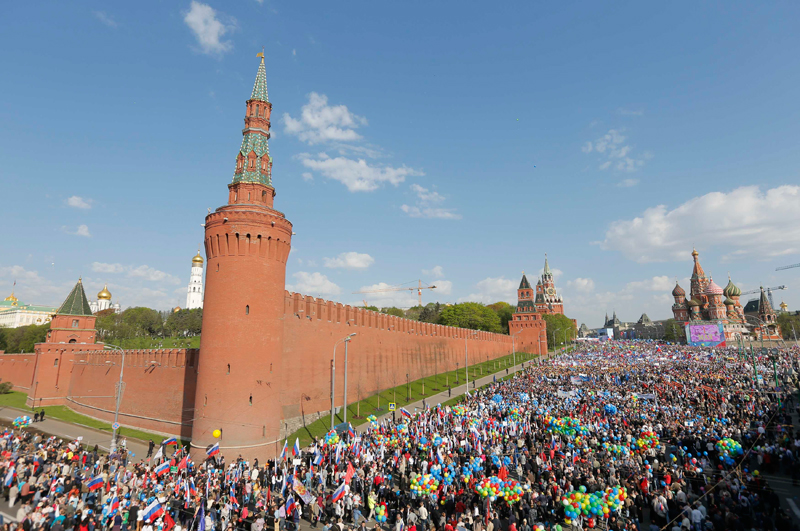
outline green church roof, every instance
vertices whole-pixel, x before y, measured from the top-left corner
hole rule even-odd
[[[79,280],[57,312],[58,315],[92,316],[93,315],[81,281],[79,278]]]
[[[531,289],[531,286],[524,272],[518,289]]]

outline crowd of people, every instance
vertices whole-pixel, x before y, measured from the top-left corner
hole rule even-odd
[[[364,426],[330,432],[294,456],[288,441],[280,457],[262,462],[217,454],[195,464],[173,438],[165,442],[156,454],[136,463],[123,448],[110,456],[76,442],[44,437],[25,429],[7,429],[0,439],[0,472],[8,505],[17,522],[3,522],[3,527],[34,531],[95,530],[134,531],[278,531],[312,527],[328,531],[381,528],[396,531],[523,531],[595,529],[660,531],[787,530],[796,528],[770,483],[798,484],[800,439],[793,428],[800,349],[781,349],[776,360],[731,349],[712,349],[642,342],[612,342],[578,346],[572,353],[528,364],[512,376],[468,393],[458,404],[401,411],[397,419],[368,417]]]

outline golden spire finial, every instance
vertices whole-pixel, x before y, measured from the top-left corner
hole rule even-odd
[[[257,56],[261,58],[261,62],[263,65],[265,56],[264,48],[262,45],[262,52],[258,53]]]

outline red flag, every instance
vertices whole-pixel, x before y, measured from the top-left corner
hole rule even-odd
[[[346,470],[345,479],[344,477],[345,484],[349,484],[352,478],[355,473],[355,471],[351,463],[349,462],[348,461]]]
[[[178,462],[177,468],[179,471],[188,467],[188,453],[187,455],[183,457],[179,463]]]
[[[164,523],[164,531],[170,531],[175,525],[175,523],[173,519],[169,514],[168,512],[165,512],[163,517]]]

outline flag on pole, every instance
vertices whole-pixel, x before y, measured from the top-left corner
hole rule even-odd
[[[336,490],[333,494],[332,497],[332,501],[335,502],[343,498],[346,492],[346,484],[342,483]]]
[[[163,441],[162,440],[162,445],[168,446],[169,445],[177,445],[178,443],[177,439],[175,437],[171,437],[167,439]]]
[[[87,482],[87,488],[91,491],[97,490],[102,487],[104,483],[102,475],[94,477]]]
[[[143,521],[147,522],[151,522],[157,518],[164,512],[163,508],[157,499],[150,504],[146,507],[143,516]]]
[[[400,408],[400,411],[403,416],[410,419],[412,416],[410,412],[409,412],[404,408]]]
[[[213,445],[209,445],[209,446],[206,451],[208,457],[214,456],[220,453],[219,443],[214,443]]]
[[[348,424],[348,434],[351,439],[354,438],[355,438],[355,431],[353,427],[349,422]]]
[[[285,460],[287,458],[288,448],[288,440],[285,440],[285,443],[283,448],[279,457],[281,460]]]
[[[286,507],[286,516],[288,519],[292,515],[296,508],[296,503],[292,495],[289,495],[289,496],[286,501],[285,507]]]
[[[169,463],[165,461],[156,467],[155,467],[154,471],[159,477],[168,472],[170,467]]]
[[[297,456],[301,454],[301,451],[299,443],[299,438],[296,438],[296,440],[292,449],[293,456]]]

